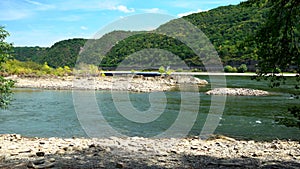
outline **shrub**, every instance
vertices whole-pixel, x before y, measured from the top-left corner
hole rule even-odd
[[[233,71],[233,67],[229,65],[228,65],[224,67],[224,72],[232,72]]]
[[[237,70],[239,73],[244,73],[248,70],[247,65],[243,64],[239,66]]]
[[[277,67],[274,71],[274,73],[281,73],[282,72],[281,69]]]
[[[174,71],[175,70],[170,69],[169,68],[166,72],[167,75],[171,75]]]
[[[185,71],[181,68],[180,68],[175,71],[177,72],[181,72]]]
[[[165,74],[165,70],[164,66],[160,66],[159,71],[158,69],[159,73],[163,74],[164,72]]]

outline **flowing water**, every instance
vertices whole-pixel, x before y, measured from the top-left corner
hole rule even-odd
[[[297,128],[289,128],[275,122],[274,117],[280,115],[287,110],[289,106],[298,105],[300,100],[291,98],[291,93],[295,92],[292,85],[294,82],[292,78],[288,79],[286,84],[281,86],[280,88],[272,89],[268,87],[268,83],[250,80],[250,77],[227,76],[227,87],[241,87],[266,90],[272,93],[270,96],[257,97],[251,96],[228,96],[226,102],[225,108],[215,133],[237,138],[261,140],[282,139],[300,139],[300,130]],[[63,91],[32,89],[15,89],[14,100],[8,110],[0,110],[0,134],[13,133],[17,133],[31,137],[87,137],[78,120],[73,103],[72,91],[62,90]],[[154,104],[159,105],[157,111],[163,112],[158,118],[148,123],[140,123],[134,122],[125,118],[119,114],[115,103],[125,101],[121,99],[115,99],[122,96],[125,92],[114,92],[114,99],[112,97],[110,91],[96,91],[95,94],[98,106],[106,120],[106,125],[110,125],[113,129],[124,135],[150,137],[154,136],[165,131],[179,118],[178,114],[180,109],[181,97],[181,92],[169,92],[163,93],[167,99],[164,102],[160,95],[149,103],[149,94],[145,93],[130,93],[129,96],[132,106],[139,111],[147,111]],[[200,89],[200,107],[192,128],[189,132],[189,135],[199,135],[202,129],[210,108],[211,102],[211,96],[205,95],[205,91],[209,91],[210,87],[209,85]],[[208,76],[201,76],[200,78],[209,80]],[[80,91],[84,93],[88,91]],[[87,105],[87,112],[89,108]]]

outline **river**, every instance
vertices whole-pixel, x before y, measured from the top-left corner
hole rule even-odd
[[[300,129],[293,127],[286,127],[275,122],[274,117],[280,115],[287,110],[289,106],[299,104],[299,100],[290,97],[294,90],[292,85],[294,82],[292,78],[288,77],[287,83],[279,88],[269,88],[268,83],[263,81],[261,82],[250,80],[250,77],[230,76],[226,76],[228,87],[241,87],[258,89],[262,89],[271,92],[270,96],[257,97],[251,96],[228,96],[226,102],[224,111],[217,128],[214,133],[242,139],[266,140],[279,139],[300,139]],[[73,102],[72,91],[64,90],[17,89],[14,89],[14,100],[8,110],[0,110],[0,134],[15,133],[30,137],[88,137],[80,124],[76,114]],[[166,106],[157,106],[163,108],[163,114],[153,122],[145,123],[138,123],[130,121],[119,114],[113,103],[114,102],[122,102],[122,99],[113,100],[110,91],[96,91],[95,96],[100,109],[109,125],[117,131],[124,135],[150,137],[154,136],[167,130],[178,117],[178,112],[180,108],[180,92],[166,92],[167,102],[160,102],[160,98],[154,99],[154,104],[166,104]],[[211,100],[211,96],[205,95],[205,91],[209,91],[210,85],[200,88],[200,108],[192,128],[189,132],[189,135],[199,135],[202,129],[210,108]],[[129,95],[132,105],[139,111],[145,111],[150,108],[152,103],[149,103],[149,94],[145,93],[130,93]],[[114,92],[114,96],[122,95],[125,92]],[[209,76],[200,76],[200,78],[209,80]]]

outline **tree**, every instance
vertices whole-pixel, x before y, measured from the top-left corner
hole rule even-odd
[[[271,82],[271,87],[278,87],[286,79],[282,76],[275,76],[279,71],[277,70],[287,71],[292,65],[296,70],[296,81],[295,88],[299,89],[300,78],[299,73],[300,75],[300,0],[270,0],[269,3],[271,5],[271,9],[268,14],[268,18],[264,25],[260,29],[257,34],[256,39],[258,46],[258,54],[259,58],[258,71],[258,77],[267,77]],[[287,117],[279,120],[279,122],[288,126],[296,126],[300,128],[300,105],[289,107],[288,114],[293,117]],[[294,98],[299,98],[299,96],[294,96]],[[267,74],[271,74],[270,76]]]
[[[246,64],[241,64],[238,68],[238,72],[241,73],[245,73],[248,69]]]
[[[269,2],[272,7],[268,15],[267,21],[265,23],[260,29],[257,34],[256,39],[258,43],[259,70],[259,75],[265,75],[269,73],[275,73],[278,68],[283,71],[287,70],[292,65],[296,67],[296,71],[299,75],[300,71],[300,38],[300,0],[270,0]]]
[[[14,85],[14,81],[5,79],[1,73],[0,78],[0,107],[2,108],[6,108],[9,104],[12,99],[12,93],[11,89]],[[3,70],[2,65],[5,62],[9,59],[11,58],[12,48],[12,44],[5,42],[5,38],[10,35],[9,34],[3,27],[0,27],[0,71],[2,71]]]

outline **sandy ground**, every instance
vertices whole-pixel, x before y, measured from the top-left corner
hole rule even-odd
[[[299,141],[285,141],[275,140],[271,142],[261,142],[237,140],[222,136],[216,136],[207,140],[202,140],[196,137],[192,138],[172,138],[160,139],[133,137],[121,138],[113,137],[100,139],[74,138],[70,139],[56,138],[26,138],[16,134],[9,134],[5,135],[0,135],[0,168],[156,168],[254,168],[300,168],[300,146]]]

